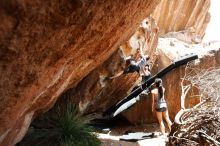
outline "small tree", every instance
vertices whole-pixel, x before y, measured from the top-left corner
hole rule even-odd
[[[185,145],[189,146],[200,145],[220,145],[220,99],[219,101],[220,93],[220,69],[211,68],[207,70],[203,70],[195,68],[192,68],[188,65],[187,65],[184,76],[181,83],[182,92],[181,97],[181,107],[180,111],[176,115],[174,123],[172,126],[172,130],[170,134],[169,141],[168,145]],[[196,87],[199,91],[200,102],[192,108],[188,109],[185,108],[185,98],[187,94],[191,87]]]

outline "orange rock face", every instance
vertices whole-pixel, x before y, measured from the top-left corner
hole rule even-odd
[[[137,60],[139,59],[139,54],[136,50],[140,47],[138,43],[145,42],[144,52],[152,57],[152,61],[156,59],[154,53],[156,49],[156,45],[158,40],[158,33],[153,31],[153,28],[156,29],[156,26],[153,27],[145,27],[147,28],[139,27],[131,38],[120,46],[118,50],[106,61],[104,63],[89,74],[78,84],[76,88],[70,89],[67,94],[71,92],[71,99],[76,103],[78,103],[80,111],[85,114],[95,113],[100,113],[104,111],[122,98],[128,94],[135,85],[135,82],[138,81],[139,76],[138,73],[133,73],[120,76],[111,80],[103,80],[107,76],[112,76],[124,70],[125,66],[125,58],[133,54],[133,58]],[[143,37],[150,35],[148,44],[146,42],[146,37]],[[154,20],[147,20],[150,24]]]
[[[49,1],[39,0],[31,1],[27,0],[19,1],[10,0],[6,1],[4,0],[0,2],[0,17],[1,21],[0,28],[0,95],[0,146],[11,146],[18,142],[23,136],[34,115],[40,111],[49,109],[55,102],[58,96],[67,89],[76,85],[95,68],[108,59],[119,46],[130,37],[137,27],[138,23],[151,13],[160,0],[141,0],[119,1],[121,0],[109,1],[101,1],[59,0]]]
[[[210,19],[210,15],[208,12],[210,5],[210,0],[185,0],[181,1],[171,0],[162,0],[153,13],[152,16],[156,21],[160,29],[160,34],[165,34],[169,32],[184,31],[182,30],[188,31],[192,33],[198,37],[203,38],[204,34],[205,34],[205,30]]]
[[[156,61],[155,50],[157,46],[159,32],[163,34],[172,31],[189,30],[194,34],[202,38],[209,19],[208,11],[210,0],[194,1],[189,0],[180,2],[174,1],[162,0],[159,5],[160,0],[134,0],[126,1],[116,0],[112,1],[68,0],[55,0],[51,1],[39,0],[32,1],[28,0],[2,0],[0,3],[0,17],[1,21],[0,28],[0,146],[10,146],[15,144],[22,139],[31,121],[35,115],[51,108],[61,94],[65,92],[71,94],[72,98],[79,106],[81,112],[87,114],[95,112],[102,112],[113,104],[128,94],[135,82],[139,78],[137,74],[126,75],[110,81],[102,81],[103,77],[113,75],[119,71],[123,70],[125,57],[133,54],[136,59],[137,42],[141,41],[147,45],[144,50],[146,54],[150,55],[152,62]],[[128,120],[134,123],[142,121],[147,122],[155,121],[151,114],[151,109],[148,109],[150,102],[150,98],[142,98],[144,102],[140,102],[123,114]],[[159,30],[155,22],[150,17],[148,30],[145,27],[146,17],[152,14],[159,26]],[[159,68],[166,66],[171,60],[160,57],[161,60]],[[170,92],[167,97],[179,96],[177,94],[173,95]],[[176,110],[172,109],[172,117]],[[216,65],[220,61],[216,58]],[[169,83],[165,81],[166,86]],[[142,23],[141,27],[137,26]],[[158,7],[154,10],[158,3]]]

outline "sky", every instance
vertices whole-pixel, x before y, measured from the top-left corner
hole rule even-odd
[[[215,41],[215,40],[220,41],[220,0],[211,0],[211,5],[209,11],[211,15],[211,19],[207,27],[206,32],[206,33],[203,40],[204,42]]]

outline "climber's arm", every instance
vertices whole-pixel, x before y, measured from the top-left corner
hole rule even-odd
[[[121,71],[115,75],[109,78],[112,78],[110,79],[116,78],[122,75],[124,71]]]
[[[120,72],[115,75],[111,77],[106,76],[108,77],[105,77],[105,80],[110,80],[116,78],[120,76],[125,72],[123,71]]]
[[[139,44],[139,52],[141,57],[143,58],[144,56],[143,47],[143,43],[142,46],[140,42],[138,42]]]

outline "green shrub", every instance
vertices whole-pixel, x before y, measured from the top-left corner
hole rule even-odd
[[[53,109],[53,111],[48,112],[37,120],[38,121],[34,121],[32,125],[24,139],[24,140],[17,145],[20,146],[25,146],[29,145],[34,146],[68,146],[97,146],[101,145],[101,142],[97,139],[96,135],[92,133],[92,129],[86,125],[85,120],[78,114],[77,113],[75,109],[71,104],[68,104],[64,106],[58,106]]]

